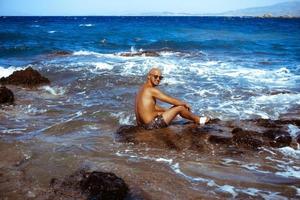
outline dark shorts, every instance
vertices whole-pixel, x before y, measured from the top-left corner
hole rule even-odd
[[[143,124],[142,127],[147,130],[157,129],[164,128],[168,126],[164,119],[163,120],[163,116],[161,115],[159,115],[155,117],[152,121],[147,124]]]

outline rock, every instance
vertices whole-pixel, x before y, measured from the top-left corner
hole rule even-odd
[[[150,147],[164,149],[174,150],[178,151],[191,150],[201,153],[214,151],[214,153],[221,153],[227,151],[232,153],[231,149],[237,152],[241,152],[238,150],[256,150],[260,147],[281,147],[291,145],[291,138],[286,129],[288,121],[275,121],[262,119],[260,120],[250,120],[230,121],[212,120],[204,126],[199,126],[195,124],[183,124],[173,123],[167,128],[152,130],[144,130],[143,128],[135,126],[122,126],[116,131],[117,141],[132,143],[136,145],[146,145]],[[289,122],[295,122],[296,119],[290,119]]]
[[[126,57],[141,56],[153,57],[157,57],[161,55],[160,54],[154,51],[140,51],[138,52],[130,52],[122,53],[119,55]]]
[[[300,144],[300,134],[299,132],[296,138],[297,143]]]
[[[263,136],[268,138],[271,139],[270,144],[273,147],[281,148],[282,147],[288,146],[290,145],[292,141],[292,137],[290,136],[288,132],[278,129],[276,131],[276,129],[274,130],[269,130],[263,133]]]
[[[49,54],[47,56],[51,58],[51,57],[55,57],[66,56],[73,54],[72,53],[68,51],[54,51]]]
[[[261,126],[267,128],[276,128],[280,125],[274,121],[273,121],[269,119],[253,119],[255,120],[251,120],[254,121],[256,125]]]
[[[84,170],[80,170],[67,177],[61,181],[57,179],[52,179],[49,185],[53,188],[54,194],[49,198],[59,199],[65,195],[71,199],[82,199],[105,200],[121,200],[125,198],[129,190],[127,185],[124,180],[118,177],[114,173],[100,172],[94,171],[90,173]]]
[[[232,138],[234,142],[236,145],[240,145],[246,147],[253,148],[251,149],[256,149],[259,147],[263,146],[263,142],[260,140],[253,137],[254,136],[259,134],[259,133],[252,131],[250,131],[244,130],[240,128],[236,128],[232,130],[233,138]]]
[[[14,95],[12,91],[4,86],[1,86],[0,89],[0,104],[5,104],[3,103],[12,104],[14,101]]]
[[[35,70],[30,67],[29,67],[24,70],[17,71],[13,72],[13,74],[6,78],[2,78],[0,79],[0,83],[5,85],[7,84],[16,85],[20,85],[28,87],[34,87],[39,85],[50,84],[50,80],[42,76],[41,75],[39,72]]]
[[[232,144],[232,138],[228,137],[221,136],[215,135],[211,135],[208,140],[210,143],[221,144],[225,144],[229,145]]]

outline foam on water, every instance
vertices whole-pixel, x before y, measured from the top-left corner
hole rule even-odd
[[[111,70],[115,67],[114,66],[108,63],[102,62],[90,62],[92,63],[88,63],[94,65],[97,71],[98,70]]]
[[[288,127],[290,135],[294,138],[295,138],[299,135],[297,134],[300,134],[300,130],[297,126],[290,124],[289,123]]]
[[[94,24],[81,24],[78,26],[83,27],[92,27],[96,25]]]
[[[283,167],[285,171],[276,172],[275,174],[287,177],[293,177],[300,178],[300,171],[299,167],[293,166],[292,167],[284,165]]]
[[[91,51],[79,50],[81,51],[77,51],[73,52],[73,55],[78,56],[87,56],[91,55],[96,56],[103,56],[103,54]]]
[[[124,112],[119,112],[115,113],[111,113],[111,116],[118,119],[119,124],[122,125],[133,125],[135,120],[135,116],[133,114],[129,114]]]
[[[50,87],[52,86],[43,86],[42,89],[55,96],[57,96],[64,95],[65,93],[65,88],[56,86]]]
[[[58,31],[48,31],[48,33],[52,34]]]
[[[10,76],[13,72],[17,70],[21,70],[25,68],[19,67],[11,66],[7,68],[5,68],[0,66],[0,78],[2,77],[6,77]]]
[[[220,190],[224,192],[230,193],[234,199],[238,194],[235,192],[235,188],[233,186],[227,185],[222,185],[224,186],[220,186],[219,189]]]
[[[292,157],[298,159],[300,158],[300,150],[298,149],[296,150],[290,147],[282,147],[284,148],[280,148],[277,150],[286,156]]]

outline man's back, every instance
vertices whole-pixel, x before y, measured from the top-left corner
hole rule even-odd
[[[136,118],[138,124],[145,124],[150,122],[157,114],[155,110],[155,107],[156,101],[152,94],[151,88],[145,84],[139,89],[137,96],[136,94],[135,107],[135,111],[137,118],[137,120]]]

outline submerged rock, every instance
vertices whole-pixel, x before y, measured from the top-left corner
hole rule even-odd
[[[90,173],[84,170],[80,170],[67,177],[63,180],[53,179],[51,180],[50,185],[52,188],[54,193],[48,198],[59,199],[61,198],[66,199],[78,199],[101,200],[121,200],[125,198],[129,190],[127,185],[124,180],[118,177],[114,173],[100,172],[94,171]]]
[[[233,140],[237,145],[241,145],[252,148],[252,149],[256,149],[259,147],[263,146],[263,142],[260,140],[253,137],[254,136],[259,134],[259,133],[252,131],[242,130],[244,129],[238,128],[234,128],[232,132],[233,136]]]
[[[138,52],[130,52],[122,53],[119,55],[126,57],[141,56],[153,57],[157,57],[161,55],[160,54],[154,51],[140,51]]]
[[[296,138],[297,143],[300,144],[300,133],[299,133]]]
[[[204,126],[200,126],[193,124],[174,124],[166,128],[147,131],[140,127],[132,126],[122,126],[116,131],[117,139],[121,142],[129,142],[135,144],[145,144],[152,147],[166,149],[181,151],[187,149],[194,150],[200,152],[209,152],[213,150],[218,150],[221,146],[223,150],[238,149],[243,149],[256,150],[262,147],[274,147],[278,148],[291,145],[292,138],[287,131],[285,131],[288,124],[287,121],[279,121],[265,120],[260,120],[224,121],[216,120],[212,120]],[[298,120],[289,120],[289,122],[294,122]],[[296,140],[300,141],[299,136]]]
[[[290,145],[292,141],[292,137],[290,136],[288,132],[282,130],[278,130],[274,129],[276,130],[269,130],[263,133],[263,136],[268,138],[271,139],[270,144],[272,147],[276,147],[278,148],[288,146]]]
[[[11,104],[14,102],[14,95],[12,91],[4,86],[1,86],[0,89],[0,104],[6,104],[4,103]]]
[[[50,84],[50,83],[49,79],[46,78],[41,75],[38,71],[33,69],[30,67],[29,67],[24,70],[21,70],[13,72],[13,74],[6,78],[2,78],[0,79],[0,83],[6,85],[8,84],[13,85],[20,85],[28,87],[34,87],[39,85]]]

